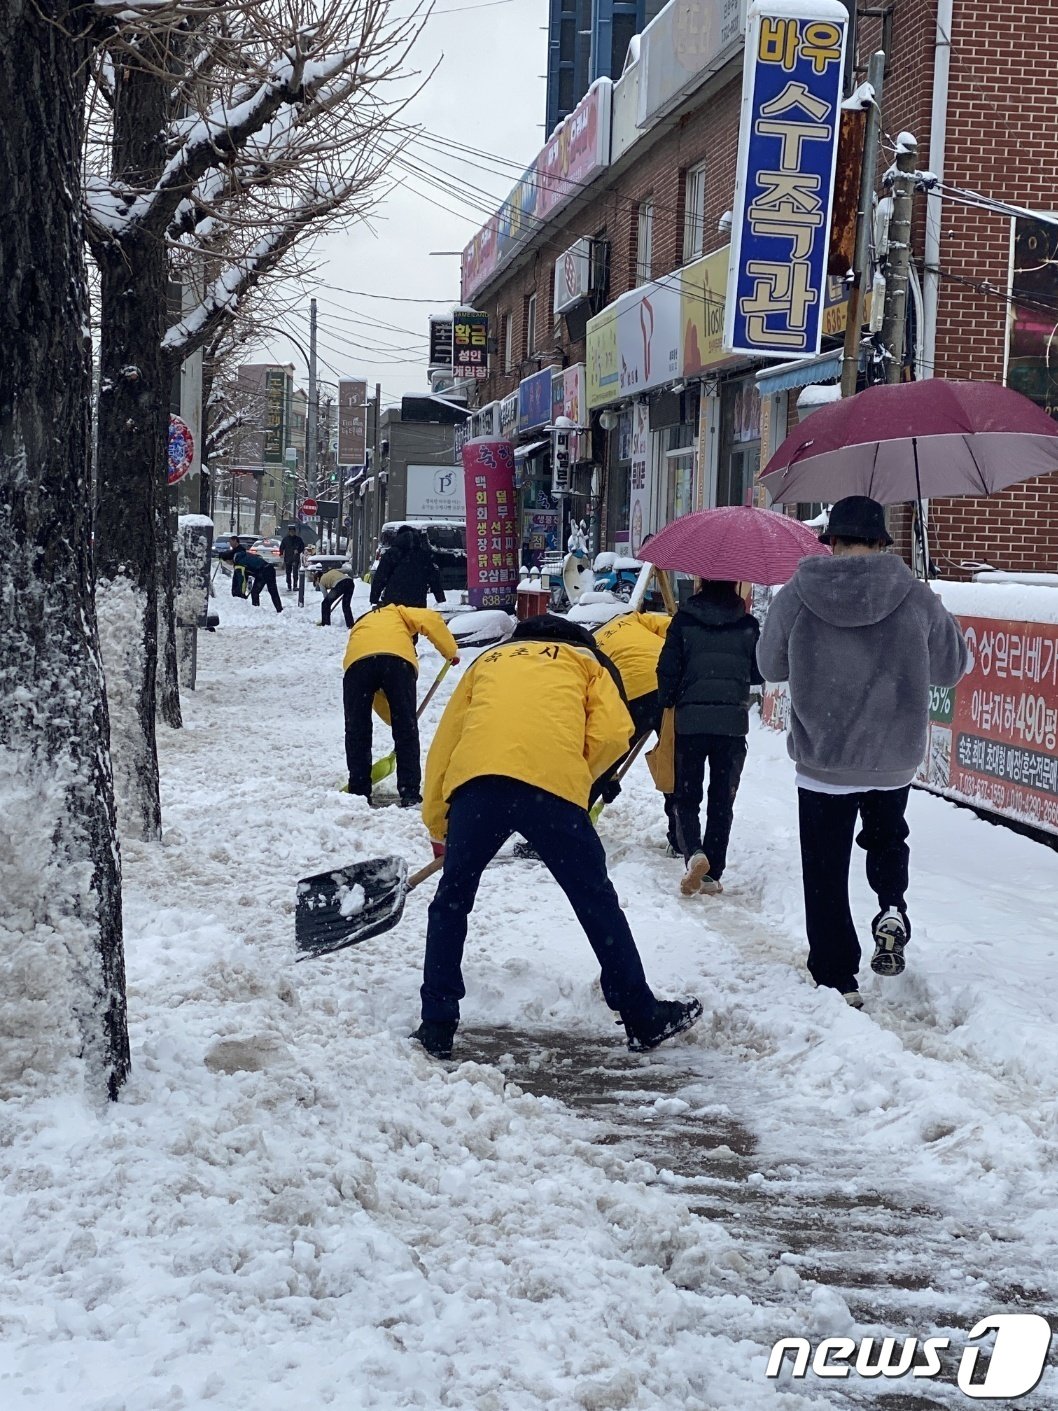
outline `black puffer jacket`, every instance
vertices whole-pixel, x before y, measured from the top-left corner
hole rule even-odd
[[[663,707],[676,706],[676,733],[739,736],[747,735],[751,685],[763,683],[756,665],[756,646],[760,631],[756,618],[746,612],[744,604],[733,589],[718,602],[715,592],[697,592],[679,609],[671,624],[658,663],[659,704]]]
[[[445,598],[439,567],[424,536],[415,527],[404,525],[395,533],[393,545],[383,553],[371,581],[370,590],[370,602],[374,605],[396,605],[425,608],[427,604],[427,590],[431,592],[437,601],[444,602]]]

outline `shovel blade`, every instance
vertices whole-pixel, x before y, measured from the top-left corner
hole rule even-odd
[[[403,858],[393,856],[356,863],[349,867],[332,869],[298,882],[295,924],[296,946],[300,959],[323,955],[354,945],[394,927],[402,916],[408,888],[407,864]]]

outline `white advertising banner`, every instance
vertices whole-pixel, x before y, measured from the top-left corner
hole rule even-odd
[[[632,454],[630,470],[629,541],[631,556],[636,557],[647,532],[650,492],[649,477],[650,455],[649,407],[645,401],[636,403],[633,409],[632,428]]]
[[[450,466],[408,465],[407,473],[406,518],[465,520],[466,513],[463,469]]]
[[[669,282],[655,282],[629,292],[617,301],[617,341],[619,361],[619,386],[621,393],[636,393],[663,385],[682,376],[683,366],[681,327],[680,280],[674,275]]]

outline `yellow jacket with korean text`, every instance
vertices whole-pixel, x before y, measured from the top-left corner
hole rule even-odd
[[[667,614],[635,612],[619,616],[595,630],[593,634],[598,645],[614,663],[620,674],[627,698],[631,701],[657,691],[657,664],[671,620]]]
[[[586,809],[591,784],[626,752],[634,726],[611,676],[589,647],[562,642],[526,639],[505,644],[482,655],[465,674],[448,703],[428,752],[422,815],[432,838],[443,839],[447,831],[448,799],[462,784],[481,776],[498,775],[523,781]]]
[[[393,655],[408,661],[418,670],[418,660],[413,639],[419,634],[425,635],[443,657],[449,661],[458,655],[458,645],[439,614],[431,610],[389,605],[371,611],[357,620],[350,631],[342,669],[347,670],[356,660],[375,655]]]

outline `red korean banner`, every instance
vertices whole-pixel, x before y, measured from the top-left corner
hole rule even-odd
[[[1050,832],[1058,833],[1058,624],[1003,621],[959,616],[972,662],[969,672],[953,689],[935,688],[931,691],[929,747],[917,780],[926,787]]]
[[[930,688],[928,748],[915,782],[929,790],[1047,832],[1058,834],[1058,624],[986,619],[958,615],[972,660],[968,674],[953,688]],[[762,698],[762,722],[769,727],[783,732],[789,724],[788,687],[768,684]]]
[[[462,449],[467,521],[468,600],[471,607],[513,610],[519,577],[514,476],[515,464],[512,444],[508,441],[489,438],[476,438],[465,443]]]

